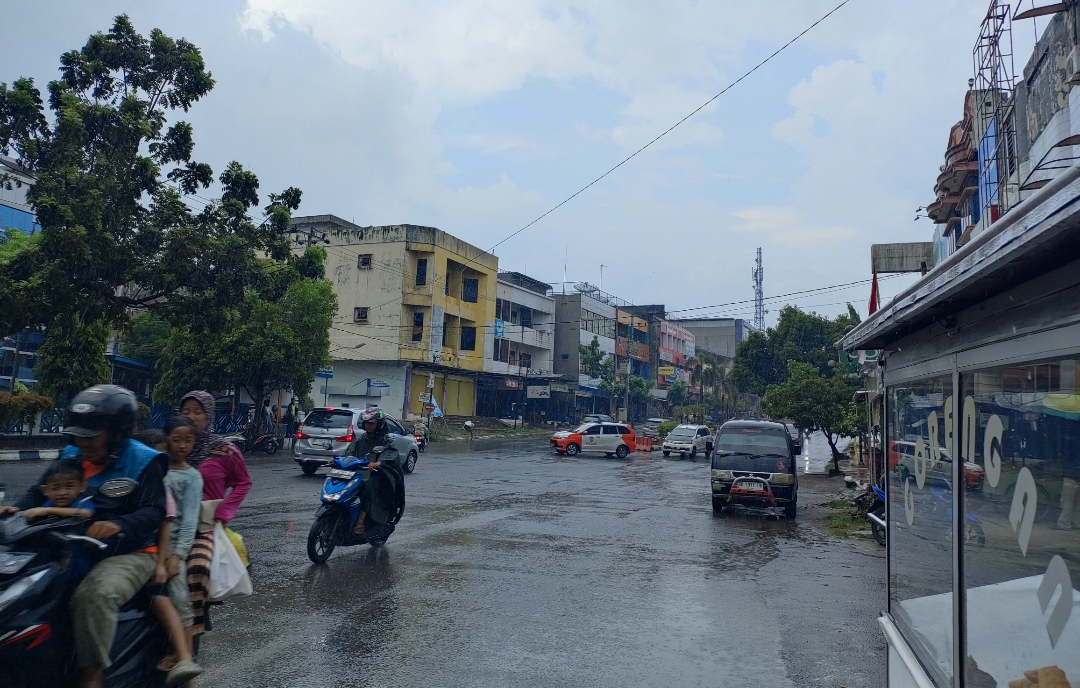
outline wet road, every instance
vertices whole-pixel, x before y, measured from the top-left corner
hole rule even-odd
[[[795,686],[884,686],[885,647],[875,619],[884,604],[884,564],[874,544],[831,538],[805,523],[711,514],[707,464],[633,453],[627,460],[557,456],[536,440],[524,443],[434,444],[407,478],[407,511],[397,531],[382,549],[338,548],[325,566],[311,566],[304,550],[322,479],[304,477],[286,455],[249,460],[255,486],[232,525],[246,537],[256,595],[214,610],[215,630],[205,638],[199,660],[207,670],[199,686]],[[814,498],[806,480],[799,511]]]

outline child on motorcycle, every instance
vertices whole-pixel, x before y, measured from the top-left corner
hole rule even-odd
[[[194,613],[188,588],[185,562],[193,542],[201,506],[202,480],[200,473],[185,461],[194,448],[196,433],[194,423],[184,415],[178,415],[168,420],[164,429],[170,461],[169,470],[164,479],[165,487],[173,496],[176,507],[174,517],[167,519],[167,527],[162,527],[159,535],[157,558],[151,587],[154,592],[151,604],[152,611],[166,630],[173,648],[173,653],[162,660],[157,668],[168,672],[168,685],[174,685],[188,682],[203,671],[193,660],[192,642],[189,633],[194,621]]]
[[[71,459],[58,459],[45,473],[43,482],[39,487],[41,493],[46,499],[42,506],[28,509],[23,514],[28,521],[51,516],[58,517],[75,517],[83,519],[93,518],[94,510],[92,494],[87,491],[87,484],[83,474],[83,469],[79,462]]]

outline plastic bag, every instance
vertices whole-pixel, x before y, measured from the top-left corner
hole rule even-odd
[[[250,560],[242,536],[237,532],[226,526],[224,529],[229,539],[237,551],[246,568],[250,566]]]
[[[210,566],[209,601],[218,602],[232,598],[251,595],[253,591],[246,567],[222,524],[219,520],[214,527],[214,551]]]

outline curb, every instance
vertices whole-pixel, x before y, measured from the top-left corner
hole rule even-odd
[[[51,450],[24,450],[0,451],[0,461],[29,461],[52,460],[59,458],[60,450],[55,449]]]

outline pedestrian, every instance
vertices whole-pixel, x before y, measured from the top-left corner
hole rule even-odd
[[[262,408],[262,432],[265,434],[271,434],[273,430],[273,423],[270,406],[270,400],[265,398]]]
[[[185,563],[193,543],[200,514],[203,485],[201,474],[186,461],[195,446],[196,435],[195,425],[187,416],[179,415],[171,418],[165,424],[170,467],[163,482],[175,503],[175,511],[159,537],[156,567],[152,586],[151,609],[168,635],[173,651],[159,663],[158,668],[180,681],[176,674],[183,674],[183,681],[189,681],[203,671],[193,660],[191,630],[195,621]]]
[[[252,482],[242,455],[237,449],[212,431],[214,415],[214,398],[206,391],[191,391],[181,399],[181,413],[191,419],[196,429],[195,447],[186,461],[198,470],[203,480],[202,510],[196,535],[187,560],[188,580],[194,616],[190,634],[193,639],[205,631],[205,614],[209,585],[210,564],[214,552],[213,531],[215,522],[220,521],[226,524],[231,521],[244,498],[251,488]],[[269,403],[268,399],[264,405],[268,415]]]
[[[473,433],[474,423],[470,420],[464,421],[464,428],[466,431],[469,443],[473,440]]]
[[[290,439],[290,448],[295,444],[295,434],[294,425],[296,421],[296,411],[295,396],[285,409],[283,419],[284,431]]]
[[[144,444],[161,452],[167,452],[167,439],[165,434],[162,430],[156,429],[145,429],[135,435],[134,439]]]

